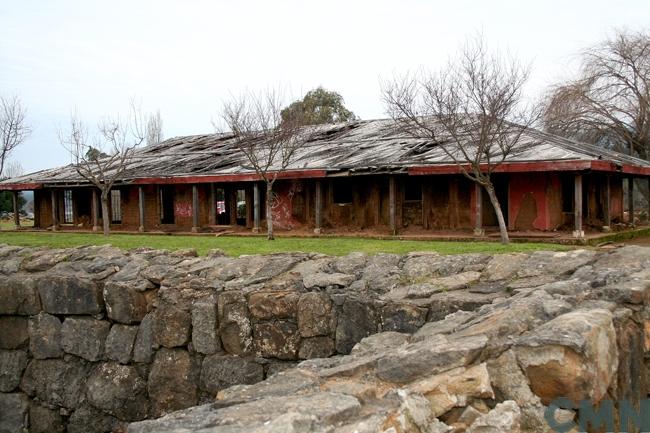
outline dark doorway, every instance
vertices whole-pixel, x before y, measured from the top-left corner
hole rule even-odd
[[[216,210],[217,220],[217,225],[229,225],[230,219],[228,208],[226,204],[226,196],[224,188],[217,188],[215,191]]]
[[[246,191],[243,189],[237,189],[236,192],[236,219],[237,225],[246,226],[247,210],[246,195]]]
[[[161,224],[174,224],[174,188],[171,186],[160,186],[160,199],[161,207],[160,205],[161,213],[160,218]]]
[[[492,180],[505,222],[507,228],[509,224],[509,199],[509,181],[506,175],[493,175]],[[483,226],[488,227],[498,227],[498,222],[494,208],[486,191],[483,189],[482,194]]]

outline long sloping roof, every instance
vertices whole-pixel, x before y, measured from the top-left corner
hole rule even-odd
[[[301,135],[306,144],[300,148],[289,167],[289,171],[323,171],[329,174],[341,173],[408,172],[414,168],[456,166],[442,148],[429,140],[414,139],[397,128],[393,120],[382,119],[306,127]],[[198,182],[202,176],[209,177],[254,174],[254,170],[237,147],[232,134],[207,134],[172,138],[155,145],[139,148],[129,163],[124,178],[124,183],[153,179],[191,178]],[[628,155],[531,129],[525,133],[521,140],[521,150],[509,156],[505,162],[514,168],[522,163],[542,162],[549,163],[601,161],[620,167],[633,167],[636,173],[650,174],[650,163]],[[0,182],[0,186],[44,184],[48,185],[86,183],[77,173],[72,165],[45,170],[6,180]]]

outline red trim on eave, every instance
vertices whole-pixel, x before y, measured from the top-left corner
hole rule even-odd
[[[235,174],[221,175],[199,176],[169,177],[161,177],[141,178],[133,181],[134,184],[187,184],[202,183],[225,182],[252,181],[257,181],[261,178],[255,173],[248,173],[244,174]],[[277,179],[321,178],[326,176],[326,170],[296,170],[277,173]]]
[[[44,186],[40,183],[15,183],[13,184],[0,184],[0,191],[4,190],[11,191],[31,190],[40,189]]]
[[[623,165],[621,171],[624,173],[629,174],[646,175],[650,175],[650,168],[648,167],[641,167],[630,165]]]
[[[616,172],[616,164],[606,161],[590,161],[573,160],[569,161],[524,162],[501,163],[493,172],[509,173],[518,172],[564,171],[571,171],[592,169],[592,170]],[[410,167],[407,174],[411,175],[442,174],[455,174],[462,173],[461,167],[456,164],[449,164],[445,165]],[[465,170],[470,170],[470,165],[465,165]],[[487,164],[483,164],[482,168],[487,170]],[[645,170],[642,167],[637,169]]]

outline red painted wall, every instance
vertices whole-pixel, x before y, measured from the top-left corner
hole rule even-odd
[[[542,230],[546,230],[550,229],[550,221],[547,203],[547,175],[544,173],[531,173],[523,174],[513,173],[510,178],[509,187],[509,229],[520,230],[528,230],[533,229]]]

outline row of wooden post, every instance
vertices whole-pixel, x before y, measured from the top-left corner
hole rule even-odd
[[[574,180],[574,237],[584,237],[583,218],[583,192],[583,174],[577,173]],[[389,176],[389,222],[391,234],[397,234],[396,215],[397,205],[396,201],[397,193],[396,180],[394,176]],[[322,185],[320,180],[315,181],[315,233],[320,235],[322,227]],[[479,184],[475,184],[475,226],[474,231],[476,235],[484,235],[482,224],[482,188]],[[260,217],[260,198],[259,183],[253,183],[253,231],[257,233],[261,228]],[[608,229],[611,225],[611,192],[610,175],[606,179],[603,208],[604,216],[604,227]],[[198,185],[194,184],[192,188],[192,232],[199,232],[199,200]],[[91,206],[93,231],[99,231],[99,224],[100,204],[97,190],[93,188]],[[145,232],[145,195],[143,186],[138,186],[139,208],[139,232]],[[51,202],[53,230],[57,230],[59,226],[57,190],[51,189]],[[210,203],[209,220],[211,225],[216,225],[216,189],[214,184],[210,184]],[[633,224],[634,206],[634,184],[633,177],[628,177],[628,209],[630,220]],[[19,205],[19,192],[15,190],[13,196],[14,221],[16,228],[20,227]],[[236,199],[233,207],[231,202],[231,215],[236,214]],[[650,187],[650,177],[648,181]]]

